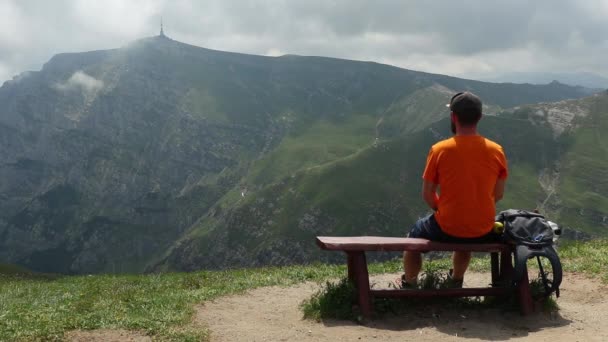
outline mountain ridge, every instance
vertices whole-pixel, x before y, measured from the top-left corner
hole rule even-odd
[[[594,89],[604,89],[608,88],[608,78],[593,73],[585,72],[513,72],[494,76],[492,77],[481,77],[480,79],[484,81],[501,83],[504,82],[520,83],[545,84],[555,81],[575,86],[578,85]]]
[[[479,93],[493,112],[507,106],[585,96],[588,90],[561,85],[539,86],[498,85],[412,71],[370,62],[348,61],[322,57],[269,57],[216,51],[153,36],[118,49],[62,54],[53,57],[42,69],[4,83],[0,90],[0,180],[0,259],[37,271],[67,273],[116,272],[140,272],[155,265],[176,269],[197,267],[185,259],[198,257],[207,253],[196,244],[222,246],[218,241],[194,242],[187,237],[222,231],[238,237],[241,231],[232,227],[245,217],[239,199],[247,200],[273,183],[276,191],[288,191],[286,179],[293,187],[311,191],[309,171],[346,170],[343,165],[365,166],[363,160],[391,161],[391,155],[374,153],[409,134],[423,135],[426,140],[413,144],[420,147],[434,139],[427,127],[448,135],[443,117],[450,90],[466,89]],[[319,221],[318,207],[302,208],[300,226],[306,231],[331,230],[337,219],[328,216]],[[269,240],[251,247],[268,262],[288,262],[288,247],[275,245]],[[272,224],[272,233],[253,223],[260,238],[270,233],[277,237],[289,236],[290,216],[287,209]],[[313,202],[340,208],[341,215],[349,215],[340,199],[326,192],[336,187],[327,181],[326,188],[309,195]],[[271,191],[272,196],[283,196],[288,209],[298,210],[298,199]],[[400,216],[405,221],[424,209],[417,203]],[[312,255],[307,249],[292,260],[304,261]],[[190,241],[180,246],[191,248],[187,254],[175,247],[176,241]],[[170,251],[179,251],[185,257],[181,264]],[[308,183],[297,184],[291,179],[300,179]],[[276,205],[264,211],[281,210]],[[406,196],[412,202],[414,190]],[[303,246],[301,241],[293,240],[293,244]]]

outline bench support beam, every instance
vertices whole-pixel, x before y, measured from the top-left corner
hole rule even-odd
[[[373,297],[387,298],[402,297],[466,297],[489,296],[503,296],[508,294],[513,290],[503,287],[490,287],[488,288],[458,288],[436,289],[402,289],[394,290],[390,289],[372,290],[370,291]]]

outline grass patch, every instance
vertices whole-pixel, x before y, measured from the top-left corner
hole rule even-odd
[[[353,299],[356,294],[354,286],[347,278],[344,278],[336,283],[327,281],[322,289],[318,291],[310,298],[301,303],[300,307],[304,315],[304,318],[318,320],[329,318],[344,319],[355,319],[357,315],[353,312],[352,303]]]
[[[327,281],[321,289],[300,304],[300,308],[305,318],[319,321],[325,319],[341,319],[362,322],[363,318],[353,305],[353,298],[356,298],[356,290],[348,279],[344,278],[337,282]],[[374,314],[380,318],[388,314],[398,314],[409,312],[413,309],[434,305],[440,305],[444,308],[452,309],[459,308],[474,308],[497,307],[510,310],[517,309],[516,300],[503,301],[487,300],[476,297],[454,298],[374,298]],[[417,289],[442,289],[450,287],[451,282],[445,271],[450,264],[448,258],[424,262],[424,269],[419,278]],[[487,270],[481,263],[488,264],[488,258],[473,259],[473,269]],[[396,288],[397,284],[392,286]]]
[[[52,280],[44,278],[0,275],[0,340],[61,340],[65,331],[77,329],[87,330],[103,328],[137,330],[164,340],[205,340],[206,332],[192,331],[185,328],[192,317],[194,304],[229,294],[237,293],[260,286],[289,285],[305,281],[317,281],[330,278],[345,271],[343,266],[329,265],[314,265],[310,266],[187,273],[175,273],[148,275],[107,275],[64,277]]]
[[[553,296],[553,294],[550,296],[545,296],[546,291],[544,287],[544,284],[540,276],[530,281],[530,288],[533,300],[534,299],[539,303],[540,303],[544,312],[554,312],[559,310],[559,306]]]
[[[585,273],[585,274],[600,278],[604,283],[608,283],[608,239],[599,239],[585,242],[564,241],[558,248],[558,253],[562,262],[563,267],[565,271]]]

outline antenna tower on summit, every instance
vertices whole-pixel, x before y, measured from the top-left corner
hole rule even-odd
[[[162,37],[166,37],[165,36],[163,28],[163,21],[161,16],[160,31],[160,35],[158,36]]]

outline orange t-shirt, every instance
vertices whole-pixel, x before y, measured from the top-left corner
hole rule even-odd
[[[494,189],[497,179],[507,179],[507,162],[502,147],[498,144],[479,135],[472,136],[456,136],[439,142],[431,147],[422,179],[439,185],[438,208],[435,214],[435,218],[443,231],[451,236],[469,238],[482,236],[490,232],[494,223],[495,209]]]

